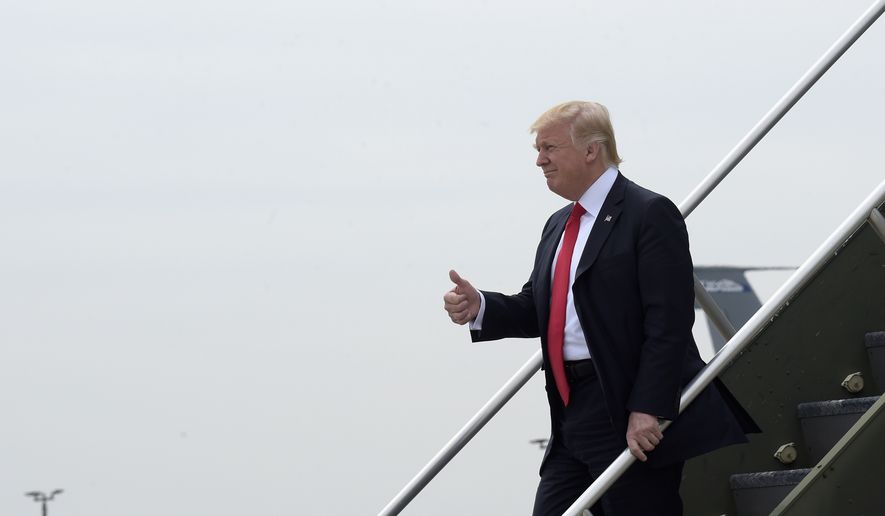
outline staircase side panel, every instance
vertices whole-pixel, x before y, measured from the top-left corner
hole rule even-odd
[[[885,328],[885,246],[868,224],[864,224],[818,274],[790,301],[721,377],[763,430],[762,434],[752,435],[748,444],[729,447],[692,460],[686,464],[682,489],[686,516],[735,515],[735,509],[728,481],[730,474],[794,468],[809,468],[815,466],[806,452],[796,409],[798,403],[852,397],[839,384],[848,374],[859,371],[867,378],[872,379],[864,342],[865,333]],[[778,446],[794,441],[800,451],[797,462],[785,467],[772,457]],[[858,396],[874,395],[871,380]]]
[[[865,515],[881,514],[883,507],[882,480],[885,476],[885,448],[880,444],[885,433],[885,396],[882,396],[861,418],[832,449],[770,514],[778,516],[802,516],[812,514]]]

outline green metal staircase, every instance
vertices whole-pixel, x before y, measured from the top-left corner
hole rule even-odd
[[[885,334],[872,332],[885,329],[885,234],[882,230],[882,203],[876,211],[843,243],[792,298],[787,300],[720,376],[763,429],[763,433],[751,436],[748,444],[723,449],[690,461],[686,466],[682,490],[686,516],[754,516],[759,514],[822,515],[885,515],[885,457],[885,417],[881,416],[885,399],[868,398],[883,393],[885,358]],[[833,434],[847,428],[843,436]]]

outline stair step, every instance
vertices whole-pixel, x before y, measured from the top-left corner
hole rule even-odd
[[[872,370],[873,382],[876,388],[876,392],[880,393],[885,391],[885,331],[879,331],[865,334],[865,343],[867,350],[869,362]]]
[[[860,418],[877,400],[878,396],[859,398],[802,403],[797,406],[797,413],[805,440],[807,450],[813,463],[818,463],[832,447]]]
[[[737,511],[740,516],[767,516],[811,470],[806,468],[790,470],[735,474],[730,477],[730,483]]]

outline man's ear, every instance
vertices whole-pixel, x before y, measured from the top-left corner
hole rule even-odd
[[[593,162],[598,158],[600,149],[600,142],[595,141],[588,144],[585,156],[585,161],[589,162]]]

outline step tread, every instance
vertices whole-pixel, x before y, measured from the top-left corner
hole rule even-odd
[[[797,417],[802,418],[863,413],[867,411],[877,400],[879,396],[871,396],[858,398],[801,403],[797,407]]]
[[[811,470],[811,468],[800,469],[760,472],[737,474],[731,475],[729,481],[732,489],[745,489],[797,485]]]
[[[866,333],[864,338],[866,347],[868,348],[879,347],[885,347],[885,331],[878,331],[876,332],[872,332]]]

